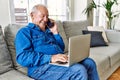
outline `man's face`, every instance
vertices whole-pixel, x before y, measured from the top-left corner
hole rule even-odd
[[[45,27],[48,20],[48,10],[46,9],[39,9],[38,11],[34,12],[32,16],[31,15],[32,19],[32,22],[40,27]]]

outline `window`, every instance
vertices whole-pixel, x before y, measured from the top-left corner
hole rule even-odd
[[[107,29],[108,22],[107,24],[108,19],[105,12],[106,9],[102,7],[100,7],[96,10],[95,8],[94,11],[94,16],[93,14],[94,18],[94,23],[93,21],[94,25],[95,26],[102,26]],[[118,5],[116,6],[117,5],[113,5],[112,10],[112,12],[119,11],[120,11],[120,4],[119,6],[120,0],[118,0]],[[103,5],[101,4],[106,3],[107,0],[93,0],[97,3],[96,4],[103,6]],[[113,26],[117,27],[116,24],[117,24],[119,20],[118,21],[119,17],[119,16],[115,18],[114,17],[112,24]]]
[[[67,20],[67,8],[68,4],[67,6],[67,0],[47,0],[47,4],[49,12],[50,17],[56,20],[59,20],[57,19],[62,20]],[[54,5],[51,4],[55,3],[54,4]]]
[[[103,7],[99,7],[96,11],[96,9],[94,9],[94,26],[104,26],[105,27],[106,26],[106,22],[105,9]],[[94,0],[96,3],[97,4],[101,5],[102,4],[106,1],[104,0]]]
[[[38,3],[46,5],[49,11],[49,17],[56,20],[61,20],[61,21],[69,19],[68,18],[69,13],[68,10],[69,12],[68,7],[68,0],[14,0],[14,7],[15,15],[14,13],[15,17],[15,21],[16,23],[20,23],[21,24],[26,23],[30,21],[31,21],[30,16],[29,14],[32,8],[35,4],[40,4]]]

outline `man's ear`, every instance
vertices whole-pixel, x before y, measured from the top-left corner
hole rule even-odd
[[[33,15],[32,11],[30,14],[31,18]]]
[[[31,11],[30,15],[33,20],[33,13]]]

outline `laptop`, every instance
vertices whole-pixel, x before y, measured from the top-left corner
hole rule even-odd
[[[55,63],[51,63],[49,64],[61,66],[68,67],[76,63],[81,61],[86,58],[89,57],[90,45],[90,39],[91,35],[89,34],[84,34],[86,35],[82,35],[74,36],[69,38],[68,51],[67,55],[68,53],[68,62],[64,63],[62,63],[62,64],[57,62]]]

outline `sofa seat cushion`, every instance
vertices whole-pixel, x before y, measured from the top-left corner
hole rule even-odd
[[[110,69],[110,62],[109,57],[105,55],[101,55],[92,53],[90,53],[90,58],[92,58],[96,63],[99,75],[102,75],[109,67]]]
[[[0,75],[0,80],[34,80],[32,79],[27,76],[23,74],[18,71],[14,70],[10,70],[12,71],[9,71],[5,73]]]
[[[11,56],[10,55],[5,41],[4,38],[1,26],[0,27],[0,74],[4,73],[12,69],[13,66]]]
[[[120,60],[120,45],[119,47],[120,43],[109,43],[109,46],[103,47],[95,47],[90,49],[90,53],[92,54],[96,54],[101,55],[108,56],[110,60],[110,66],[113,66],[116,62]]]
[[[20,66],[22,67],[17,67],[17,70],[22,73],[26,75],[27,75],[27,73],[28,69],[25,67],[24,67]]]

